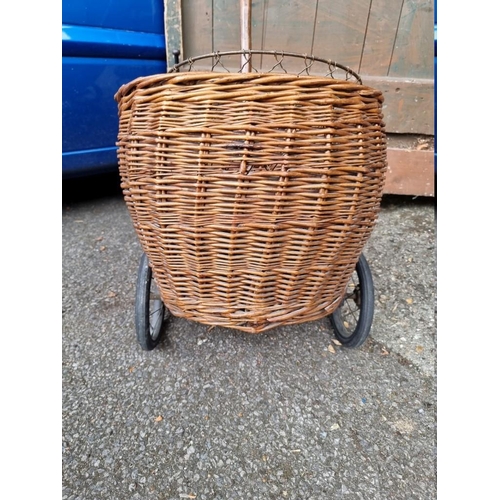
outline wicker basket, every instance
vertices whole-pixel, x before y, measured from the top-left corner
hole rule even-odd
[[[381,110],[383,98],[381,92],[357,83],[323,76],[258,73],[189,72],[171,73],[140,78],[120,88],[116,96],[119,107],[118,157],[123,192],[139,241],[148,257],[164,303],[174,315],[203,323],[258,333],[280,325],[316,320],[334,311],[341,301],[347,283],[375,223],[380,204],[386,168],[386,140]]]

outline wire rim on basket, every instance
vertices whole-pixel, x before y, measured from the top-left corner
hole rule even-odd
[[[209,59],[213,59],[210,70],[222,69],[229,73],[231,70],[225,67],[222,60],[223,58],[237,55],[244,56],[245,61],[236,72],[243,73],[247,68],[250,72],[261,73],[270,73],[279,68],[285,73],[289,73],[283,65],[285,58],[292,58],[304,60],[304,68],[298,72],[292,72],[297,76],[310,76],[315,63],[325,64],[328,69],[325,74],[326,77],[337,78],[334,74],[337,70],[342,70],[345,74],[344,78],[347,82],[353,77],[359,84],[363,83],[361,77],[353,70],[349,67],[329,59],[322,58],[311,55],[284,51],[256,50],[251,50],[218,51],[198,56],[190,57],[176,64],[169,69],[168,73],[184,71],[191,71],[194,65],[198,62]],[[272,56],[276,59],[274,64],[268,71],[263,71],[252,64],[252,57],[257,55],[266,56]]]

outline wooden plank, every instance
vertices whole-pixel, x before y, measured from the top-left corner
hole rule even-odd
[[[427,196],[431,197],[435,196],[434,167],[434,152],[402,149],[396,149],[388,148],[387,155],[388,167],[384,189],[384,194],[410,195],[417,196]]]
[[[252,25],[251,40],[252,48],[258,50],[264,50],[265,30],[267,23],[268,4],[269,0],[252,0]],[[262,56],[254,56],[252,60],[252,66],[258,70],[262,69]]]
[[[212,0],[182,0],[182,13],[184,40],[184,53],[181,53],[181,59],[184,59],[209,53],[213,51],[213,37],[212,33],[213,29],[212,22]]]
[[[164,16],[166,45],[166,53],[167,67],[169,68],[175,64],[173,52],[175,50],[179,50],[182,56],[183,50],[183,40],[182,23],[181,0],[164,0]]]
[[[312,49],[314,33],[314,23],[316,16],[316,2],[312,1],[298,0],[292,0],[288,2],[284,2],[281,0],[267,0],[264,7],[263,34],[261,45],[263,50],[270,50],[296,52],[300,54],[309,53]],[[303,70],[304,65],[302,59],[288,59],[286,67],[287,71],[292,72]]]
[[[404,0],[400,21],[390,68],[389,75],[394,77],[401,76],[419,78],[432,78],[434,74],[434,21],[433,0]]]
[[[383,107],[384,119],[388,133],[400,133],[434,135],[434,80],[428,79],[394,78],[361,75],[364,84],[382,91],[385,99]]]
[[[387,76],[389,72],[394,44],[396,38],[398,26],[403,0],[372,0],[360,68],[360,72],[366,75],[374,75]]]
[[[240,17],[239,2],[232,0],[213,0],[213,46],[215,51],[240,50]]]
[[[263,50],[263,32],[264,28],[267,18],[267,8],[268,0],[252,0],[252,16],[251,39],[252,49],[258,49]],[[253,64],[255,65],[255,61]]]
[[[355,71],[359,70],[370,5],[370,0],[355,0],[336,2],[329,0],[318,0],[317,17],[314,38],[314,42],[312,50],[315,56],[333,59],[342,64],[349,66]]]

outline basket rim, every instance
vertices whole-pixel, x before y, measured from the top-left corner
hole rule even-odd
[[[158,73],[153,75],[141,76],[121,86],[116,93],[114,98],[117,103],[137,90],[159,87],[173,81],[172,86],[177,83],[185,85],[191,82],[198,82],[201,84],[200,80],[206,80],[206,84],[216,84],[218,79],[226,83],[234,84],[250,82],[261,83],[264,85],[273,83],[278,84],[297,81],[299,80],[311,82],[318,86],[331,86],[353,88],[371,93],[382,94],[380,90],[374,88],[354,81],[349,81],[322,76],[306,75],[297,76],[292,74],[270,73],[251,73],[229,72],[224,73],[211,71],[190,71],[184,72]]]
[[[250,79],[270,76],[277,77],[281,76],[285,79],[290,78],[311,78],[316,79],[319,84],[322,78],[331,84],[332,82],[364,86],[360,75],[347,66],[330,59],[326,59],[303,53],[290,52],[286,51],[250,49],[246,50],[215,51],[208,53],[187,58],[173,66],[164,73],[139,77],[121,86],[114,96],[115,101],[119,103],[121,99],[143,83],[145,87],[148,81],[153,85],[155,81],[159,84],[168,80],[168,75],[180,76],[190,74],[200,75],[204,73],[211,73],[213,77],[246,76]],[[277,61],[274,67],[267,71],[260,71],[251,65],[251,55],[273,55]],[[229,71],[223,64],[219,65],[220,57],[240,55],[246,57],[246,63],[237,71]],[[302,59],[305,63],[304,69],[297,73],[289,73],[281,64],[285,57]],[[195,62],[204,59],[214,59],[218,61],[212,67],[211,71],[190,70]],[[326,64],[329,71],[325,76],[312,75],[308,72],[315,62]],[[333,72],[338,69],[346,72],[346,79],[334,78]],[[285,73],[273,72],[276,67],[281,67]],[[213,71],[215,67],[225,68],[225,72]],[[189,65],[189,71],[180,71],[181,67]],[[248,72],[243,70],[247,63],[252,70]],[[349,81],[350,76],[354,78],[356,82]],[[366,89],[374,90],[367,86]]]

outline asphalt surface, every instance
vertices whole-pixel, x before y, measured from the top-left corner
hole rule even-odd
[[[62,214],[63,231],[62,410],[62,499],[303,499],[430,500],[436,498],[436,232],[434,200],[385,196],[378,223],[364,252],[370,264],[376,288],[375,316],[369,340],[357,350],[335,346],[327,319],[279,328],[256,336],[174,318],[163,341],[153,352],[142,351],[136,340],[134,328],[135,281],[141,250],[114,176],[64,184]]]

